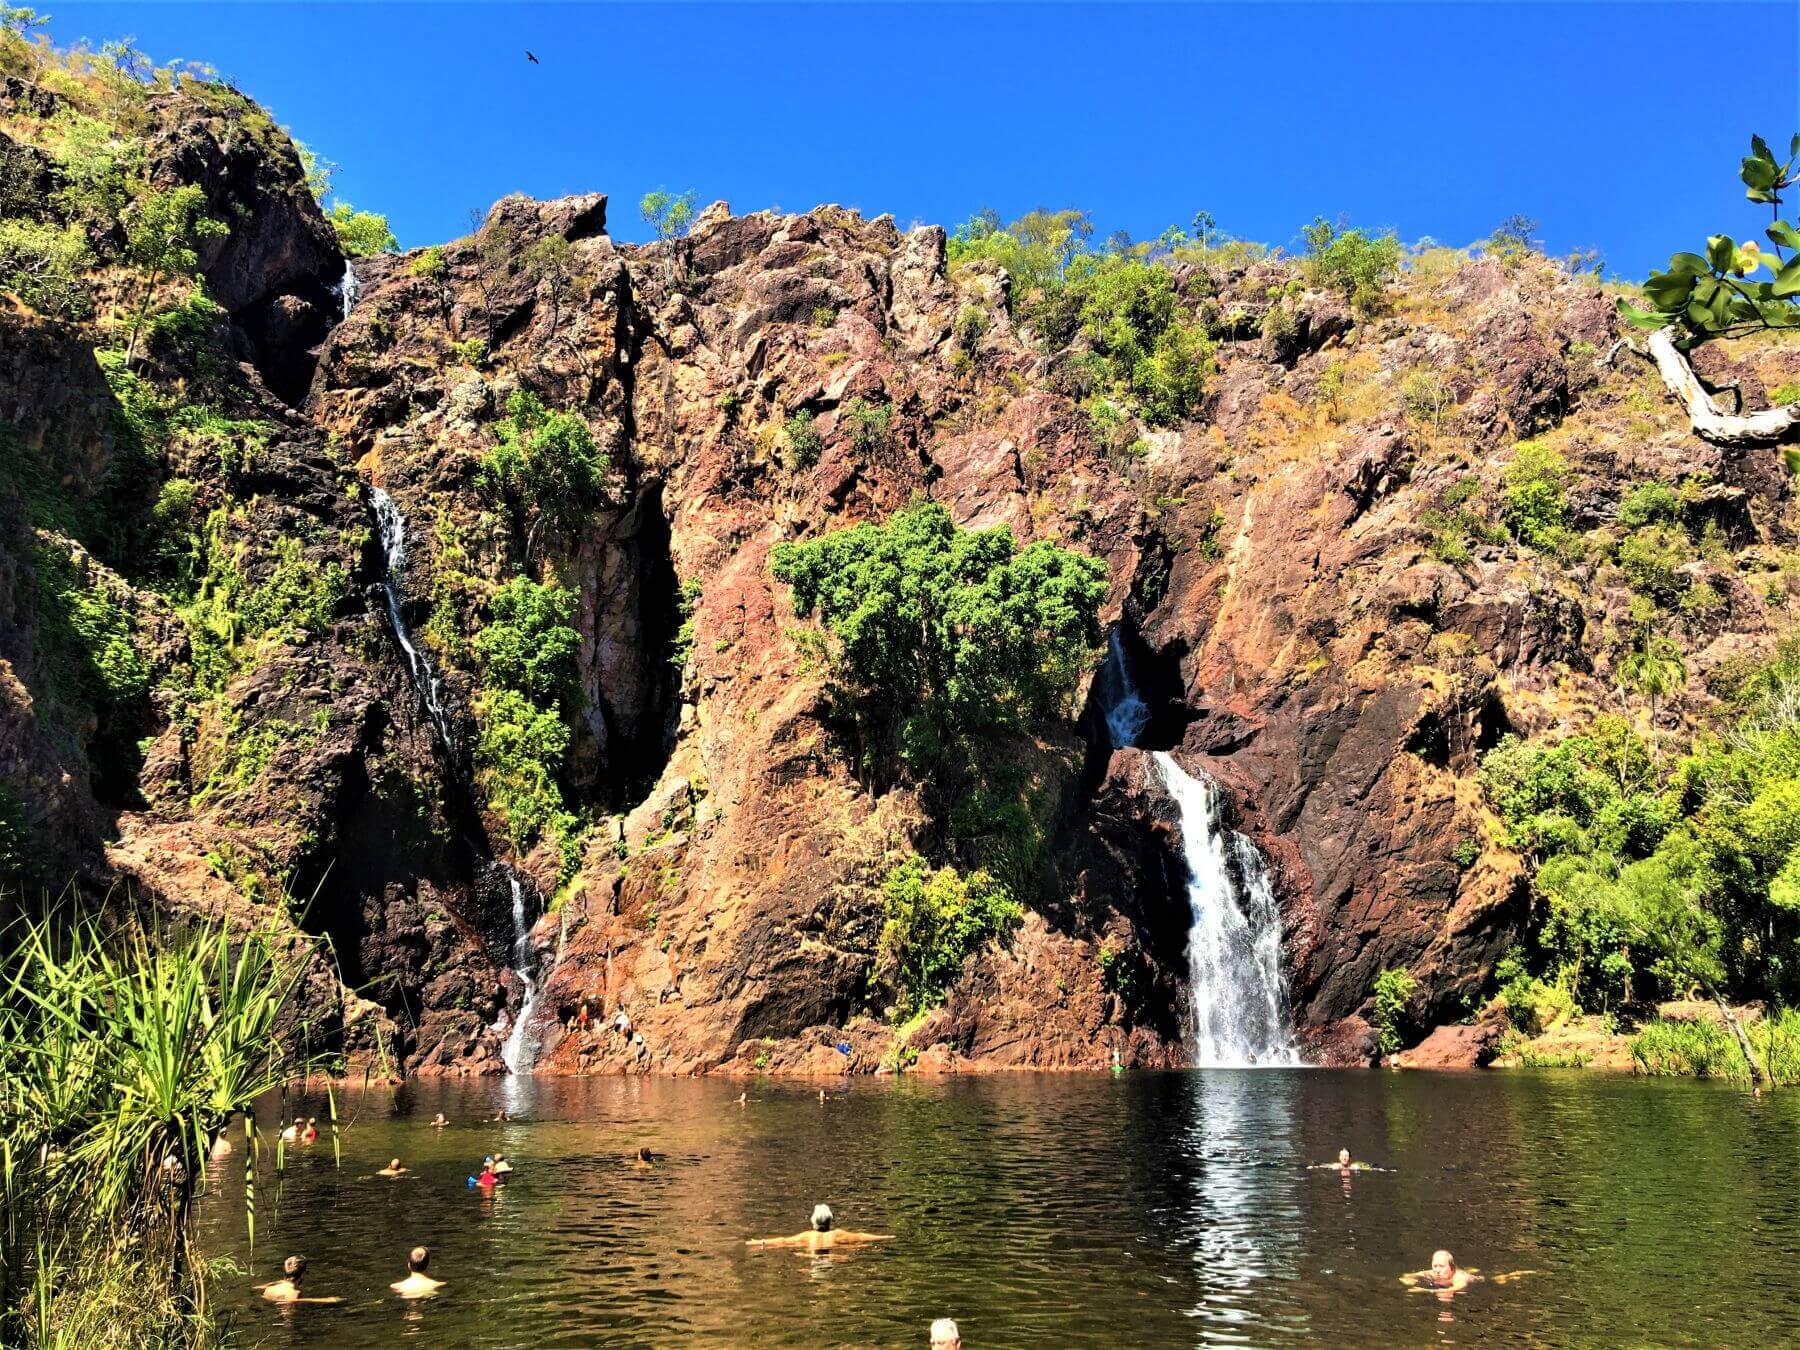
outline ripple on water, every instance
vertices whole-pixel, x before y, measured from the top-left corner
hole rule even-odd
[[[1776,1345],[1800,1335],[1800,1296],[1787,1279],[1720,1279],[1721,1271],[1787,1271],[1800,1251],[1792,1216],[1800,1199],[1800,1095],[1756,1103],[1711,1085],[1570,1074],[1404,1075],[1268,1070],[1109,1076],[1004,1076],[948,1081],[853,1082],[821,1106],[814,1085],[754,1084],[748,1108],[733,1104],[741,1084],[650,1080],[434,1083],[349,1095],[341,1172],[326,1145],[295,1150],[279,1186],[264,1176],[254,1258],[243,1245],[240,1183],[232,1176],[202,1204],[203,1241],[248,1268],[226,1288],[251,1343],[374,1347],[401,1338],[471,1346],[918,1344],[931,1316],[955,1315],[975,1346],[1328,1343],[1351,1346],[1487,1343]],[[1403,1291],[1395,1278],[1441,1244],[1480,1269],[1542,1271],[1505,1288],[1481,1287],[1448,1305]],[[744,1237],[798,1231],[818,1199],[831,1203],[842,1226],[895,1233],[894,1242],[831,1257],[744,1248]],[[259,1303],[251,1290],[292,1249],[309,1255],[316,1292],[344,1295],[343,1307],[279,1310]],[[431,1244],[444,1295],[404,1306],[386,1290],[415,1242]],[[466,1185],[484,1154],[500,1149],[516,1162],[515,1180],[489,1194]],[[1343,1145],[1393,1171],[1352,1177],[1304,1169]],[[414,1170],[396,1182],[369,1176],[396,1153]],[[666,1158],[648,1173],[628,1163],[641,1142]],[[473,1124],[503,1104],[531,1118],[510,1124]],[[425,1124],[440,1109],[456,1123],[441,1132]]]

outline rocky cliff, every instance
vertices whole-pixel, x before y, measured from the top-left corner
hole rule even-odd
[[[25,828],[34,878],[329,936],[344,988],[319,972],[320,1028],[350,1051],[420,1070],[491,1070],[524,994],[511,951],[509,872],[527,879],[541,997],[532,1012],[541,1068],[565,1072],[876,1068],[889,1064],[1062,1067],[1182,1063],[1188,909],[1174,815],[1144,752],[1162,748],[1217,779],[1276,878],[1295,1024],[1315,1058],[1366,1061],[1371,985],[1382,969],[1410,970],[1421,1024],[1462,1017],[1527,919],[1519,860],[1496,846],[1474,759],[1506,733],[1566,726],[1609,704],[1635,589],[1617,554],[1619,502],[1642,482],[1680,483],[1695,549],[1672,564],[1695,603],[1670,613],[1688,687],[1655,713],[1673,726],[1705,707],[1709,670],[1766,646],[1790,623],[1791,487],[1778,451],[1721,451],[1692,438],[1650,369],[1616,343],[1612,298],[1541,255],[1418,254],[1380,317],[1358,317],[1287,258],[1215,251],[1168,260],[1181,306],[1203,317],[1215,345],[1198,416],[1161,430],[1096,418],[1082,345],[1050,351],[993,263],[948,264],[945,232],[825,206],[799,216],[706,209],[684,237],[637,247],[610,238],[605,197],[499,201],[473,235],[424,250],[345,263],[286,139],[249,103],[201,85],[133,105],[151,185],[195,184],[227,231],[195,260],[215,307],[200,345],[173,332],[121,369],[105,300],[135,294],[124,262],[102,272],[94,318],[0,309],[0,419],[14,464],[0,548],[0,776]],[[1097,706],[1016,751],[1047,841],[1026,882],[1018,931],[969,958],[942,1006],[898,1028],[875,977],[885,872],[928,826],[915,791],[869,788],[832,730],[825,678],[769,562],[773,546],[886,515],[920,497],[944,503],[958,523],[1060,542],[1105,561],[1114,624],[1152,711],[1141,748],[1112,750]],[[524,834],[477,784],[483,674],[474,639],[502,582],[522,574],[567,587],[577,636],[557,829]],[[552,533],[508,510],[487,467],[519,390],[583,423],[606,467],[604,484]],[[0,112],[26,203],[54,216],[56,155],[35,150],[60,95],[14,78]],[[1573,546],[1548,546],[1507,523],[1521,481],[1548,451]],[[1740,345],[1708,356],[1750,401],[1800,373],[1792,348]],[[141,670],[115,692],[98,669],[109,631]],[[70,598],[120,617],[55,637]],[[378,489],[403,524],[401,567],[370,502]]]

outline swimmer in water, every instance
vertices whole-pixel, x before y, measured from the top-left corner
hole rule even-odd
[[[298,1142],[304,1127],[304,1118],[296,1117],[292,1125],[282,1129],[281,1138],[284,1142]]]
[[[442,1288],[444,1282],[430,1277],[427,1272],[430,1256],[429,1248],[419,1245],[410,1251],[407,1262],[408,1276],[390,1285],[391,1289],[404,1298],[417,1298],[430,1296]]]
[[[302,1142],[310,1144],[317,1141],[318,1131],[316,1125],[316,1118],[308,1118],[305,1127],[302,1137]]]
[[[741,1095],[736,1099],[736,1104],[741,1107],[747,1105],[747,1089],[739,1094]]]
[[[386,1168],[377,1171],[376,1176],[393,1178],[407,1173],[409,1169],[402,1165],[401,1160],[397,1157],[392,1159]]]
[[[1421,1292],[1431,1292],[1446,1296],[1465,1290],[1472,1283],[1486,1280],[1499,1285],[1535,1272],[1521,1269],[1486,1277],[1473,1268],[1459,1267],[1450,1251],[1441,1249],[1433,1253],[1430,1266],[1427,1270],[1411,1272],[1401,1277],[1402,1282]]]
[[[818,1099],[821,1104],[825,1103],[827,1099],[827,1094],[824,1088],[820,1088],[818,1095]]]
[[[502,1184],[506,1182],[513,1170],[512,1165],[507,1160],[505,1154],[495,1154],[492,1170],[497,1180]]]
[[[1370,1171],[1378,1170],[1371,1165],[1360,1161],[1353,1161],[1349,1148],[1340,1148],[1336,1161],[1312,1165],[1308,1170],[1338,1170],[1343,1172]]]
[[[764,1247],[802,1247],[812,1251],[828,1250],[837,1246],[889,1240],[892,1235],[877,1234],[835,1229],[833,1215],[829,1206],[821,1203],[815,1206],[811,1218],[811,1227],[808,1231],[786,1237],[747,1240],[746,1245]]]
[[[306,1257],[299,1255],[290,1255],[283,1263],[283,1279],[261,1287],[262,1295],[265,1300],[283,1303],[334,1304],[344,1301],[338,1297],[309,1297],[302,1294],[302,1283],[307,1267]]]
[[[434,1128],[443,1128],[449,1123],[444,1115],[440,1112],[435,1115],[431,1123]]]
[[[649,1169],[656,1166],[654,1156],[647,1146],[639,1146],[632,1160],[632,1165],[639,1169]]]

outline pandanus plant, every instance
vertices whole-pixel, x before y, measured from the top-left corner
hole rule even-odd
[[[299,1062],[279,1024],[311,956],[258,934],[231,933],[222,927],[173,935],[113,934],[86,920],[27,923],[13,932],[0,962],[0,1320],[0,1343],[75,1344],[186,1340],[206,1322],[206,1280],[192,1248],[191,1207],[215,1142],[235,1113],[245,1117],[246,1206],[253,1205],[256,1156],[255,1102],[312,1064]]]

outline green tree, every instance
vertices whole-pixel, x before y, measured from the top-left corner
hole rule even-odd
[[[146,274],[141,297],[133,320],[126,355],[127,365],[135,360],[140,333],[158,282],[170,275],[192,276],[199,269],[199,245],[228,235],[228,227],[203,213],[204,197],[199,185],[185,184],[175,188],[151,192],[137,200],[134,210],[126,215],[126,257]]]
[[[387,217],[373,212],[356,210],[349,202],[340,200],[332,206],[328,216],[341,250],[347,257],[354,258],[398,251],[398,243],[390,228]]]
[[[1062,714],[1099,641],[1097,610],[1107,588],[1104,563],[1042,541],[1018,552],[1009,529],[961,530],[941,503],[919,503],[879,523],[864,523],[803,543],[780,543],[772,553],[772,573],[790,586],[800,616],[818,615],[827,632],[836,697],[856,729],[866,770],[879,774],[891,757],[927,778],[975,736],[1026,729]]]
[[[1341,229],[1320,216],[1302,231],[1309,252],[1302,269],[1310,285],[1338,291],[1349,303],[1357,317],[1367,319],[1381,314],[1387,307],[1387,283],[1399,270],[1404,252],[1391,230],[1371,234],[1359,228]]]
[[[1686,687],[1687,674],[1680,648],[1668,638],[1646,633],[1618,665],[1617,678],[1620,687],[1637,693],[1647,699],[1651,727],[1657,723],[1659,702]]]
[[[1485,252],[1504,258],[1510,258],[1540,248],[1542,241],[1534,236],[1540,227],[1540,221],[1521,214],[1514,214],[1504,219],[1492,232],[1484,244]]]
[[[534,553],[546,532],[560,537],[574,529],[600,496],[610,469],[610,459],[600,450],[586,421],[573,411],[548,409],[536,395],[522,388],[509,394],[497,444],[482,456],[478,473],[483,484],[505,491],[524,513],[527,554]]]
[[[673,194],[660,188],[644,195],[639,204],[641,219],[652,228],[657,240],[666,242],[684,237],[692,223],[695,215],[695,193],[691,189],[679,194]]]
[[[1216,227],[1215,217],[1209,211],[1201,210],[1194,215],[1191,223],[1194,236],[1202,249],[1210,248]]]
[[[1518,442],[1513,459],[1505,471],[1501,496],[1501,516],[1508,529],[1522,542],[1542,550],[1553,550],[1564,536],[1568,514],[1567,493],[1569,466],[1560,452],[1540,441],[1529,440]]]

